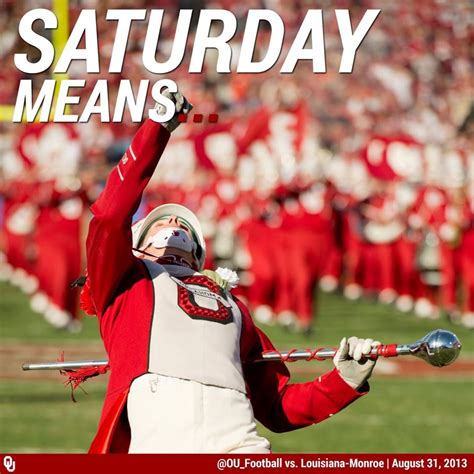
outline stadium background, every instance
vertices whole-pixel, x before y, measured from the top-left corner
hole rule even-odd
[[[63,349],[67,358],[89,358],[103,356],[95,320],[78,311],[78,294],[67,287],[85,268],[82,249],[88,218],[87,205],[96,198],[111,167],[119,160],[137,127],[126,116],[122,124],[101,124],[96,118],[77,126],[28,126],[8,123],[20,76],[13,64],[13,52],[27,49],[15,32],[22,13],[37,7],[54,8],[62,26],[52,37],[59,50],[81,8],[97,8],[102,72],[106,69],[115,30],[104,22],[106,8],[167,8],[158,57],[166,58],[175,30],[175,8],[226,8],[232,10],[243,26],[248,8],[272,8],[284,19],[289,42],[307,7],[324,9],[327,74],[313,76],[309,65],[301,63],[292,75],[279,75],[276,69],[260,75],[215,75],[215,56],[210,52],[203,75],[186,73],[186,61],[172,76],[204,117],[217,112],[219,123],[185,124],[177,132],[146,195],[140,212],[162,201],[179,201],[196,210],[205,227],[210,249],[209,266],[224,265],[240,270],[243,294],[278,348],[335,346],[342,336],[355,334],[388,342],[411,342],[437,326],[453,329],[464,343],[462,360],[439,372],[415,360],[381,361],[373,378],[371,394],[341,414],[313,428],[283,435],[270,435],[275,451],[338,452],[472,452],[473,438],[472,328],[474,307],[473,228],[472,84],[469,76],[469,2],[321,2],[316,6],[306,2],[156,2],[3,1],[0,20],[1,68],[0,108],[1,190],[1,330],[0,447],[2,451],[84,452],[95,431],[106,378],[90,380],[85,386],[90,395],[75,394],[80,403],[72,404],[58,374],[21,374],[20,365],[24,361],[55,360]],[[353,25],[370,6],[383,11],[357,53],[353,74],[337,74],[341,50],[333,8],[350,8]],[[122,75],[87,75],[81,62],[72,63],[69,78],[87,78],[89,88],[98,77],[108,79],[113,99],[120,78],[157,80],[141,66],[140,53],[147,26],[136,24],[133,28]],[[304,380],[330,368],[330,363],[300,363],[291,365],[295,380]],[[32,77],[37,88],[49,74]]]

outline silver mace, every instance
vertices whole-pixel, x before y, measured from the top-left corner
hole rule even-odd
[[[448,330],[438,329],[430,332],[421,339],[411,344],[397,344],[381,345],[371,350],[370,356],[374,358],[378,356],[387,357],[395,357],[403,355],[412,355],[422,359],[431,365],[437,367],[443,367],[451,364],[457,359],[462,346],[456,335]],[[317,360],[332,359],[337,352],[336,348],[322,348],[313,351],[309,350],[275,351],[264,351],[260,357],[252,362],[278,361]],[[43,363],[23,364],[22,369],[26,371],[31,370],[59,370],[72,371],[85,368],[108,366],[108,360],[102,359],[100,360],[89,360],[62,362]]]

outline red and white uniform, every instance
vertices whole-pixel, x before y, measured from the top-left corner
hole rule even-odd
[[[207,387],[213,386],[245,395],[256,419],[273,431],[283,432],[317,423],[337,412],[365,393],[353,390],[335,370],[314,381],[300,384],[288,384],[289,373],[283,363],[251,363],[262,351],[272,349],[272,343],[254,324],[245,306],[232,296],[221,294],[216,284],[203,276],[150,263],[135,257],[132,252],[131,218],[139,205],[142,194],[169,139],[169,133],[157,123],[147,120],[137,133],[123,158],[112,172],[103,193],[92,207],[93,216],[87,242],[88,272],[92,299],[100,325],[100,330],[109,358],[111,374],[98,432],[90,449],[91,453],[128,452],[130,444],[130,430],[125,408],[130,387],[133,381],[148,373],[177,377]],[[169,418],[181,418],[182,405],[175,403],[166,407]],[[230,347],[223,347],[219,337],[223,337]],[[167,428],[157,420],[156,430]],[[218,355],[219,359],[214,365],[213,357]]]
[[[468,209],[466,226],[462,238],[461,245],[459,251],[459,258],[462,277],[463,281],[464,303],[462,308],[464,312],[474,313],[474,210],[472,204]]]
[[[363,258],[364,278],[364,289],[382,291],[387,289],[394,290],[395,284],[394,242],[399,239],[403,231],[403,226],[399,221],[399,209],[393,195],[390,191],[385,191],[373,195],[369,198],[367,204],[363,204],[362,211],[367,221],[364,227],[364,233],[366,240],[364,244]],[[391,226],[395,226],[394,230]],[[368,230],[371,229],[372,233]]]
[[[35,274],[36,270],[33,261],[27,258],[27,249],[32,243],[38,213],[37,208],[31,201],[31,197],[35,191],[35,185],[24,181],[16,180],[5,185],[1,192],[4,196],[4,219],[5,225],[3,230],[5,234],[6,243],[5,250],[8,263],[15,269],[20,269],[29,274]]]
[[[64,313],[66,319],[78,317],[78,311],[77,290],[69,288],[81,270],[81,225],[85,206],[84,205],[85,199],[81,190],[69,190],[58,187],[57,180],[39,183],[37,187],[37,192],[34,199],[37,203],[39,212],[36,228],[35,242],[38,248],[37,273],[40,285],[40,291],[45,292],[51,306]]]
[[[461,211],[450,204],[448,195],[445,190],[434,186],[428,186],[421,189],[412,211],[411,220],[419,220],[424,229],[428,229],[436,235],[439,239],[440,265],[440,269],[442,277],[441,290],[441,303],[446,309],[451,310],[456,306],[456,279],[455,256],[455,243],[457,235],[457,227],[458,223],[454,224],[455,220],[460,222],[460,216],[452,216],[452,214],[461,214]]]

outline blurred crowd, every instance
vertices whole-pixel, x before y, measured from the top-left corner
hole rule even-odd
[[[474,176],[472,92],[469,19],[472,9],[467,1],[328,1],[317,2],[324,12],[327,74],[312,74],[310,62],[301,60],[293,74],[281,75],[276,67],[264,74],[215,74],[215,53],[208,52],[203,74],[187,74],[188,53],[183,64],[171,76],[205,119],[211,112],[219,114],[218,124],[184,124],[175,132],[135,218],[163,202],[180,202],[195,211],[202,222],[208,246],[208,267],[226,266],[240,272],[239,294],[247,300],[259,322],[276,323],[310,333],[315,313],[315,289],[338,291],[351,300],[366,296],[422,317],[437,318],[446,313],[453,322],[474,328]],[[125,114],[123,124],[101,123],[96,117],[84,124],[0,124],[1,258],[0,277],[17,285],[31,296],[31,306],[52,324],[72,331],[80,329],[79,292],[69,286],[85,270],[84,243],[89,218],[88,205],[96,199],[112,166],[121,158],[138,126]],[[82,61],[72,62],[69,78],[87,78],[87,88],[80,93],[85,100],[96,79],[108,79],[112,105],[120,79],[130,79],[136,86],[141,79],[159,80],[143,68],[141,54],[147,24],[133,23],[122,75],[106,73],[116,29],[104,20],[107,8],[166,8],[156,59],[166,59],[171,47],[179,8],[199,8],[223,8],[231,10],[239,20],[239,32],[231,42],[236,59],[247,12],[251,8],[275,9],[286,23],[285,48],[289,47],[307,9],[315,7],[309,1],[256,0],[174,1],[70,0],[70,25],[83,7],[97,9],[102,73],[88,76]],[[16,27],[23,13],[32,8],[50,8],[50,1],[6,1],[0,20],[0,104],[14,104],[19,79],[33,79],[37,91],[48,74],[24,78],[13,65],[13,53],[26,50],[33,59],[37,51],[19,40]],[[354,26],[368,7],[383,10],[357,52],[353,74],[338,74],[341,46],[333,9],[349,8]],[[264,54],[270,31],[261,29],[254,58]],[[189,33],[189,50],[194,37]],[[80,112],[81,103],[71,111]]]

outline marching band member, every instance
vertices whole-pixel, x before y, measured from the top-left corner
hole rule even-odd
[[[268,338],[255,326],[247,309],[228,289],[234,282],[230,275],[203,272],[206,250],[200,224],[195,215],[185,207],[172,204],[160,205],[132,227],[132,217],[138,207],[144,190],[158,163],[172,132],[178,125],[178,112],[187,113],[191,108],[182,95],[165,93],[176,103],[176,114],[170,122],[160,124],[147,120],[138,131],[122,159],[110,175],[104,190],[91,209],[93,214],[87,241],[88,276],[83,301],[98,315],[101,333],[112,370],[98,432],[89,452],[95,453],[114,452],[144,453],[186,452],[269,453],[270,443],[256,433],[255,418],[273,431],[284,432],[317,423],[336,413],[368,391],[368,380],[376,362],[366,356],[378,343],[370,339],[344,338],[334,359],[335,369],[313,381],[290,385],[288,372],[283,362],[255,364],[250,362],[265,350],[274,348]]]

